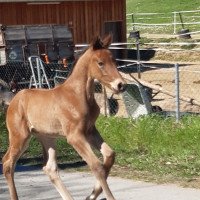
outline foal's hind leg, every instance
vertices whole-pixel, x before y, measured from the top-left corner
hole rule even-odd
[[[102,152],[104,156],[104,164],[101,163],[94,153],[91,148],[91,143],[85,135],[81,131],[77,129],[67,137],[68,141],[74,148],[79,154],[87,163],[94,174],[98,181],[98,185],[95,188],[95,190],[90,197],[86,198],[89,200],[97,199],[95,198],[102,192],[102,188],[103,190],[107,199],[108,200],[116,200],[111,192],[106,180],[108,175],[108,173],[114,161],[114,154],[107,145],[103,145],[103,141],[98,134],[98,132],[96,132],[96,139],[93,140],[96,141],[100,140],[100,142],[96,145],[101,146],[103,146],[102,150]],[[105,149],[109,149],[108,151]]]
[[[26,149],[30,136],[23,123],[23,121],[20,125],[20,129],[18,130],[15,128],[9,130],[9,147],[5,155],[2,160],[3,162],[3,172],[7,181],[9,189],[11,200],[18,200],[17,192],[16,189],[14,181],[14,175],[15,165],[17,161],[21,155]]]
[[[111,168],[113,166],[115,159],[115,154],[113,150],[105,143],[103,139],[100,135],[97,129],[94,126],[94,128],[88,137],[88,140],[90,144],[102,153],[104,161],[103,162],[103,166],[105,170],[105,174],[106,178],[106,180],[108,176]],[[86,198],[86,200],[94,200],[99,196],[102,191],[102,189],[101,185],[99,181],[97,181],[91,194],[91,195]]]
[[[66,188],[61,179],[59,175],[56,158],[55,140],[56,139],[46,138],[41,138],[41,137],[37,139],[39,139],[43,146],[44,153],[48,156],[46,166],[43,167],[44,172],[48,175],[52,183],[53,183],[57,190],[60,194],[62,196],[63,200],[73,200],[73,199],[69,192]]]

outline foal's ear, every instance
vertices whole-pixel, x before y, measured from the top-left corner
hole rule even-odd
[[[108,48],[112,42],[113,38],[112,34],[108,34],[103,40],[102,43],[103,41],[103,48]]]
[[[112,42],[113,36],[112,38],[112,34],[108,34],[103,40],[98,36],[95,37],[91,45],[93,49],[93,50],[104,49],[102,48],[107,49]]]
[[[93,40],[92,44],[91,45],[94,51],[95,50],[96,50],[104,48],[103,45],[103,43],[100,37],[98,36],[96,36]]]

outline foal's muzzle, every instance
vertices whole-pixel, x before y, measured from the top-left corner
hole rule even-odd
[[[125,83],[121,83],[123,82],[119,83],[117,87],[118,87],[118,91],[120,92],[124,92],[126,90],[127,84]]]
[[[119,93],[124,92],[126,88],[126,83],[122,80],[124,79],[117,79],[111,83],[111,87],[112,89],[115,93]]]

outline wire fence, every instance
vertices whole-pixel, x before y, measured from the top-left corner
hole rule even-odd
[[[31,68],[30,63],[26,62],[8,62],[4,65],[0,67],[0,83],[4,86],[5,86],[14,92],[17,92],[22,89],[27,88],[35,87],[35,83],[31,84],[31,78],[33,74],[31,70]],[[72,66],[70,64],[66,69],[63,64],[59,64],[55,63],[47,64],[43,61],[44,69],[51,87],[53,87],[58,83],[65,79],[68,75],[71,70]],[[46,81],[45,83],[42,79],[42,87],[46,88],[47,86]],[[34,66],[34,70],[37,75],[37,70]],[[43,77],[40,78],[43,79]]]
[[[139,100],[138,107],[142,107],[146,109],[147,113],[157,112],[161,112],[167,115],[176,115],[178,112],[178,118],[181,114],[192,113],[199,113],[200,109],[200,96],[198,92],[200,83],[199,76],[200,71],[198,64],[190,64],[186,63],[178,64],[174,63],[150,62],[144,62],[141,66],[141,79],[136,78],[138,77],[137,72],[131,73],[130,74],[130,70],[126,70],[125,76],[128,82],[135,82],[141,84],[144,89],[140,90],[140,95],[135,97],[137,100],[141,94],[142,100],[143,101]],[[148,97],[148,101],[142,96],[146,95]],[[138,110],[136,109],[132,111],[133,115]],[[176,66],[180,66],[177,70]],[[150,109],[148,108],[150,102]]]
[[[127,83],[127,89],[124,93],[117,95],[107,88],[103,87],[99,82],[95,82],[95,97],[100,107],[101,113],[107,116],[113,116],[138,118],[138,116],[156,112],[161,112],[167,115],[175,114],[178,110],[179,115],[183,113],[200,113],[200,99],[199,88],[200,80],[199,76],[200,72],[199,66],[195,64],[182,63],[178,65],[179,67],[177,76],[177,71],[175,63],[165,63],[159,62],[139,61],[141,62],[131,60],[130,62],[119,62],[118,68]],[[16,63],[8,63],[0,68],[0,79],[1,91],[5,91],[4,88],[8,88],[14,94],[24,88],[36,87],[33,83],[31,86],[31,78],[32,74],[30,65],[27,63]],[[51,87],[52,88],[61,83],[68,77],[74,65],[72,64],[65,67],[61,64],[47,64],[43,63],[45,68],[45,72]],[[45,80],[42,84],[43,89],[48,87]],[[140,66],[140,78],[138,78],[138,69]],[[1,94],[0,98],[1,98],[6,97]],[[177,89],[177,84],[179,83],[179,89]]]

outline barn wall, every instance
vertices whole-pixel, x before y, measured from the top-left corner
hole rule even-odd
[[[80,43],[89,42],[95,34],[103,34],[104,30],[104,23],[107,21],[122,21],[122,37],[124,42],[126,39],[126,5],[125,0],[97,0],[93,1],[70,1],[62,2],[58,4],[31,5],[26,3],[0,3],[0,24],[10,25],[25,24],[64,24],[68,25],[72,27],[74,40],[75,43]]]

